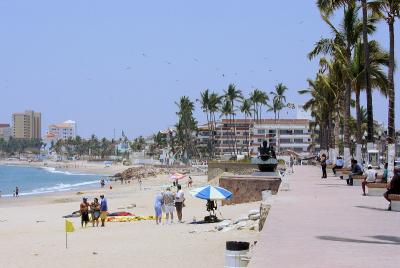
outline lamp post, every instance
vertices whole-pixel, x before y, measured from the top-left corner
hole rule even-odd
[[[354,158],[354,154],[355,148],[354,144],[356,140],[354,135],[351,135],[350,140],[351,138],[351,146],[350,146],[352,158]]]
[[[362,158],[363,162],[365,162],[366,154],[366,139],[367,135],[368,135],[366,131],[364,131],[362,138],[362,149],[363,147],[362,154]]]

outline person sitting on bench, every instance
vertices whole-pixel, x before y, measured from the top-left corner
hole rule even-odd
[[[362,182],[363,197],[364,196],[366,196],[365,190],[366,186],[368,183],[372,183],[376,182],[377,177],[377,173],[375,169],[374,170],[370,164],[369,163],[366,173],[366,177]]]
[[[390,212],[391,208],[391,200],[389,199],[389,195],[392,194],[400,195],[400,175],[395,170],[395,173],[391,181],[387,190],[383,195],[386,200],[390,203],[388,209]]]
[[[334,174],[335,176],[336,174],[336,170],[338,169],[342,169],[344,164],[343,160],[341,156],[339,156],[336,158],[336,162],[332,169],[332,170]],[[342,176],[341,177],[342,179]]]
[[[360,164],[358,164],[358,161],[354,159],[352,159],[351,162],[352,171],[351,172],[349,175],[348,179],[345,181],[347,181],[347,185],[352,186],[353,184],[353,176],[360,175],[364,174]]]

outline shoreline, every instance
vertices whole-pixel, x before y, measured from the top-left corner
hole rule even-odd
[[[71,161],[58,162],[52,161],[34,162],[15,160],[0,160],[0,166],[8,166],[32,168],[36,168],[43,169],[50,173],[52,173],[51,169],[58,172],[73,176],[73,175],[85,177],[86,176],[98,176],[98,180],[103,177],[109,178],[117,173],[129,168],[129,166],[113,165],[109,167],[105,167],[104,165],[96,163],[92,163],[85,161]],[[87,183],[79,186],[71,185],[71,189],[61,189],[43,190],[44,192],[35,193],[29,190],[27,193],[21,192],[19,198],[20,199],[30,199],[45,197],[54,197],[67,195],[83,191],[86,192],[96,189],[97,184],[94,179],[90,180],[92,183],[84,179],[79,183]],[[15,200],[16,198],[9,193],[2,193],[0,200],[9,200]],[[110,180],[108,179],[108,184],[110,184]],[[55,183],[54,187],[56,187]]]
[[[0,160],[0,165],[5,165],[24,166],[29,167],[50,168],[54,168],[61,171],[66,171],[74,173],[87,173],[91,175],[97,175],[112,176],[117,173],[121,172],[130,167],[135,167],[133,166],[124,166],[121,164],[114,164],[110,166],[106,167],[101,163],[89,162],[85,160],[70,161],[66,161],[58,162],[51,160],[39,162],[31,162],[23,160]]]

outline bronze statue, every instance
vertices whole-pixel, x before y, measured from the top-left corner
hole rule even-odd
[[[252,158],[252,163],[257,164],[258,164],[259,170],[263,172],[270,172],[275,171],[278,163],[277,161],[275,152],[273,146],[270,144],[268,147],[268,143],[265,139],[262,144],[263,145],[259,147],[259,156],[256,158]]]

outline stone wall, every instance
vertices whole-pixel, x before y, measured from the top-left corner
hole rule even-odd
[[[231,199],[222,202],[223,205],[235,204],[242,203],[260,201],[262,200],[262,191],[271,190],[272,194],[276,194],[279,188],[281,181],[282,180],[278,177],[248,176],[222,176],[219,180],[219,186],[224,188],[228,190],[233,194]]]
[[[232,173],[238,175],[249,175],[253,173],[254,171],[258,171],[258,169],[257,165],[255,165],[248,163],[243,163],[237,162],[239,163],[229,162],[209,162],[208,165],[208,181],[212,180],[223,173],[226,172]]]

